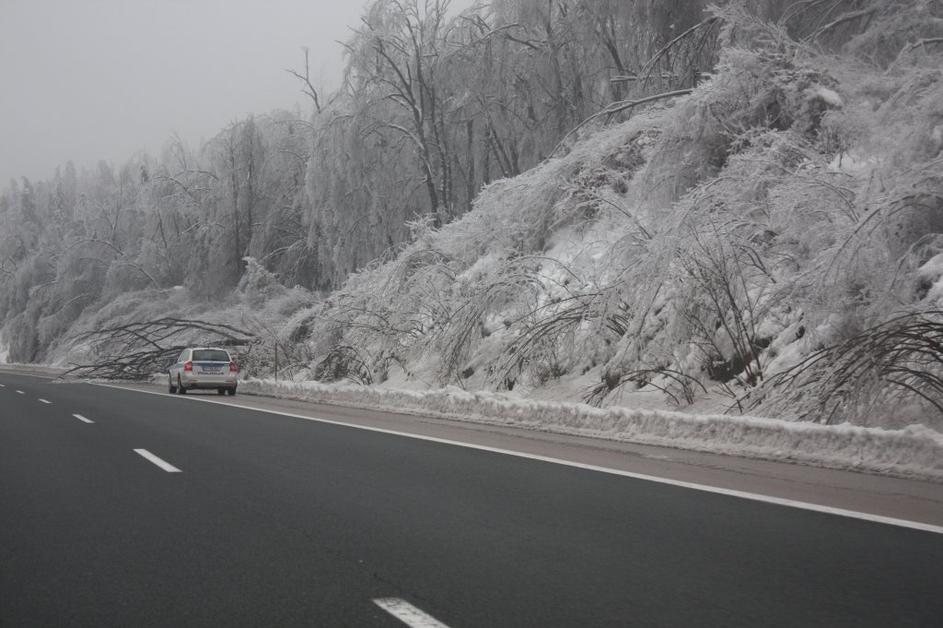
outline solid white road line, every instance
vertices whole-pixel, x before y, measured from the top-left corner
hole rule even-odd
[[[48,400],[42,398],[38,398],[41,403],[47,404],[51,404],[52,402]]]
[[[145,449],[134,449],[133,451],[162,469],[167,472],[176,473],[182,472],[181,470],[163,460]]]
[[[155,391],[148,391],[108,384],[92,383],[94,385],[147,394],[157,395],[175,400],[211,403],[259,412],[375,432],[473,449],[599,472],[667,485],[800,509],[929,532],[943,534],[943,526],[873,514],[789,499],[655,476],[568,460],[464,442],[322,418],[250,406],[207,398],[202,399],[194,396],[181,397]]]
[[[95,422],[79,414],[73,414],[72,416],[77,419],[85,423],[89,423],[90,424]]]
[[[448,628],[446,625],[421,610],[401,599],[397,598],[380,598],[372,600],[375,604],[404,623],[412,628]]]

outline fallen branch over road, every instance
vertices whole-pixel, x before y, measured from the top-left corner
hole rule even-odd
[[[147,380],[153,373],[163,371],[183,349],[189,346],[247,347],[258,341],[254,334],[223,323],[193,319],[165,317],[156,320],[123,324],[83,333],[74,338],[79,342],[91,342],[97,358],[90,363],[75,365],[64,373],[62,377],[73,375],[85,377],[121,380]]]

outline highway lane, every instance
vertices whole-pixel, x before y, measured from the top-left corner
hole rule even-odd
[[[370,603],[372,597],[386,592],[364,578],[361,567],[321,556],[331,548],[309,542],[307,526],[287,527],[282,508],[271,511],[272,504],[242,499],[237,488],[208,485],[199,473],[167,474],[132,451],[142,447],[161,455],[159,438],[146,442],[123,422],[137,400],[102,400],[99,388],[58,386],[24,378],[15,384],[26,396],[0,396],[0,525],[0,571],[0,625],[5,626],[371,625],[394,626],[398,623]],[[170,415],[164,409],[146,415],[159,423]],[[94,424],[82,423],[70,415],[77,409]],[[55,401],[49,406],[38,403],[39,394]],[[325,562],[331,569],[310,569]]]
[[[399,598],[449,626],[933,626],[942,615],[943,535],[783,507],[488,452],[158,395],[0,374],[0,588],[0,626],[171,625],[402,625],[373,600]],[[171,474],[133,450],[143,449],[181,471]]]

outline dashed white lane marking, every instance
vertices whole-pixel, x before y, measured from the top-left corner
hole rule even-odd
[[[48,400],[42,398],[38,398],[41,403],[47,404],[51,404],[52,402]]]
[[[395,617],[411,628],[449,628],[444,624],[423,611],[403,600],[398,598],[380,598],[372,600],[374,603],[391,615]]]
[[[95,422],[79,414],[73,414],[72,416],[77,419],[85,423],[89,423],[90,424]]]
[[[21,395],[25,394],[25,392],[21,390],[16,390],[17,395],[18,394],[22,394]]]
[[[782,506],[934,533],[943,535],[943,526],[903,519],[761,494],[690,482],[541,455],[401,431],[251,406],[208,398],[171,396],[164,392],[150,391],[103,383],[91,383],[93,385],[165,397],[179,401],[210,403],[252,411],[363,430],[478,450],[614,475],[661,484]]]
[[[133,451],[157,466],[167,472],[176,473],[182,472],[181,470],[148,451],[145,449],[134,449]]]
[[[6,387],[5,384],[0,383],[0,388],[4,388]]]

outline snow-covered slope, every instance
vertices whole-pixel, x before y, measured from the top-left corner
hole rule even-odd
[[[502,391],[524,398],[712,414],[720,412],[831,424],[846,422],[897,429],[916,423],[943,432],[943,69],[943,24],[924,3],[906,3],[906,11],[884,12],[838,53],[826,53],[732,7],[724,13],[723,52],[716,70],[688,95],[653,101],[623,122],[606,126],[599,117],[535,169],[484,187],[469,214],[439,229],[417,220],[411,243],[349,278],[343,288],[320,299],[282,288],[258,263],[230,301],[191,307],[169,292],[166,305],[156,306],[154,296],[128,295],[77,325],[80,330],[154,315],[156,307],[232,322],[249,322],[263,344],[250,359],[256,374],[264,374],[276,340],[296,379],[345,380],[397,389],[432,389],[450,385],[473,391]],[[81,347],[58,346],[59,361],[70,361]]]
[[[940,46],[905,46],[885,68],[863,59],[921,18],[913,12],[906,21],[881,21],[849,44],[841,57],[819,54],[775,28],[744,16],[728,16],[727,43],[715,74],[686,97],[663,101],[617,125],[588,132],[565,151],[518,177],[493,183],[482,191],[471,213],[438,230],[418,222],[414,241],[393,259],[360,272],[304,318],[313,375],[403,386],[457,385],[467,389],[511,390],[524,395],[632,405],[635,392],[661,391],[666,406],[694,409],[709,407],[825,422],[845,421],[896,427],[917,421],[941,429],[939,358],[932,355],[940,324],[943,233],[943,76]],[[865,344],[884,323],[882,353],[864,365],[846,351],[828,352],[800,379],[790,369],[818,350]],[[906,350],[899,349],[915,323],[931,331]],[[929,18],[921,29],[943,29]],[[875,40],[876,28],[890,39]]]

